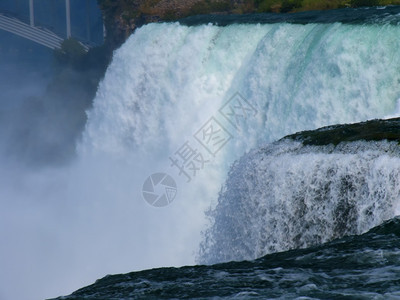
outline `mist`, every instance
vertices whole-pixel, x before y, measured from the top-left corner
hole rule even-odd
[[[56,60],[54,52],[7,34],[1,34],[1,45],[11,45],[7,48],[2,47],[1,79],[0,140],[0,235],[0,299],[43,299],[67,294],[106,275],[167,265],[193,264],[196,247],[200,232],[199,224],[203,222],[198,213],[206,209],[193,198],[180,206],[173,206],[165,210],[156,210],[148,205],[141,197],[140,192],[144,174],[157,170],[157,165],[139,163],[137,156],[113,156],[97,154],[79,154],[75,147],[80,143],[87,119],[86,111],[90,110],[97,88],[97,84],[108,61],[96,62],[92,68],[76,68],[72,65],[62,65]]]
[[[108,234],[104,228],[96,227],[90,200],[103,201],[105,194],[96,195],[89,192],[97,190],[91,184],[97,185],[96,180],[85,180],[91,176],[78,165],[75,148],[86,121],[86,110],[90,108],[100,78],[103,74],[107,63],[107,59],[96,62],[96,67],[88,67],[84,64],[81,69],[58,62],[54,51],[8,33],[0,31],[0,166],[0,260],[1,270],[0,299],[44,299],[66,293],[105,274],[104,263],[106,256],[93,241]]]
[[[204,220],[201,213],[206,207],[191,194],[180,193],[187,201],[181,205],[175,205],[163,210],[154,209],[143,200],[140,193],[144,179],[159,167],[158,162],[151,164],[148,157],[141,161],[137,155],[116,156],[96,153],[77,152],[87,120],[87,111],[91,109],[96,92],[112,54],[109,48],[94,49],[83,59],[68,58],[48,49],[7,33],[0,32],[0,86],[1,90],[0,129],[0,299],[42,299],[67,294],[106,275],[162,266],[179,266],[193,263]],[[167,162],[167,156],[160,160]]]
[[[154,267],[194,264],[203,229],[209,225],[204,212],[217,201],[219,192],[227,176],[231,164],[249,150],[297,131],[333,124],[384,117],[395,112],[400,90],[392,81],[397,81],[398,46],[392,42],[398,34],[398,27],[384,27],[388,34],[376,35],[376,26],[363,27],[341,24],[275,24],[253,25],[236,24],[224,27],[205,25],[190,27],[172,23],[146,25],[140,28],[114,53],[98,49],[81,60],[22,45],[19,55],[9,56],[10,36],[2,38],[1,75],[2,80],[0,119],[1,140],[0,201],[0,297],[6,299],[43,299],[67,294],[108,274],[122,273]],[[178,186],[177,198],[168,207],[156,208],[143,201],[141,192],[144,180],[156,172],[167,172],[173,176]],[[176,167],[172,168],[170,159],[187,142],[204,154],[207,163],[189,184]],[[218,120],[229,133],[229,144],[216,154],[202,148],[196,137],[208,120]],[[237,127],[228,120],[224,120],[221,112],[227,103],[234,100],[252,104],[252,115]],[[343,45],[357,45],[360,29],[368,33],[370,46],[359,49],[357,53]],[[308,61],[317,63],[300,64],[298,52],[312,55]],[[361,53],[371,58],[369,65],[360,60]],[[32,59],[32,65],[21,58]],[[376,55],[378,49],[386,55]],[[244,97],[232,98],[239,93]],[[379,74],[379,79],[369,74]]]

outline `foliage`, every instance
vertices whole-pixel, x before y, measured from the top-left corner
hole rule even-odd
[[[72,66],[77,66],[81,63],[86,52],[84,48],[80,42],[72,38],[71,38],[64,40],[61,46],[61,49],[55,51],[55,57],[56,59],[60,64]]]
[[[136,27],[131,24],[140,25],[149,22],[160,20],[174,20],[191,15],[223,13],[244,13],[265,12],[286,13],[313,10],[321,10],[351,7],[394,5],[400,5],[400,0],[189,0],[185,1],[165,0],[97,0],[103,12],[106,20],[106,25],[112,23],[112,19],[121,28],[121,19],[125,24],[125,30],[131,31]]]
[[[207,14],[211,12],[215,13],[218,12],[225,12],[231,10],[231,5],[229,0],[220,1],[216,1],[206,0],[204,1],[200,1],[194,4],[190,9],[188,13],[188,15],[192,15]]]

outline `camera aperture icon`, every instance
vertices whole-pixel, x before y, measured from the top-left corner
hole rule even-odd
[[[164,207],[170,204],[174,200],[177,193],[177,186],[175,180],[169,175],[165,173],[155,173],[148,177],[145,181],[142,188],[142,193],[144,200],[154,207]]]

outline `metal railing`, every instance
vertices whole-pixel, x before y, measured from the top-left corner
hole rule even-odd
[[[87,36],[85,39],[79,31],[72,33],[71,29],[71,13],[70,0],[60,0],[59,4],[65,2],[64,10],[65,10],[65,32],[60,32],[60,27],[59,25],[55,27],[54,21],[49,23],[45,19],[50,17],[48,16],[44,19],[39,17],[38,20],[36,17],[34,0],[25,0],[26,8],[29,7],[29,11],[25,10],[14,11],[10,11],[11,7],[5,6],[0,7],[0,29],[7,31],[52,49],[60,49],[65,38],[69,38],[71,37],[79,41],[83,48],[87,51],[92,47],[100,45],[100,43],[89,40],[90,38],[90,34],[89,23],[87,23]],[[93,0],[87,0],[87,19],[89,15],[89,1],[95,1]],[[36,2],[36,9],[40,9],[42,2]],[[54,6],[53,8],[53,15],[54,13]],[[48,23],[48,24],[41,23],[43,22]]]
[[[58,36],[52,32],[46,29],[32,26],[12,17],[10,17],[0,13],[0,29],[2,29],[30,40],[52,49],[59,49],[64,39]]]

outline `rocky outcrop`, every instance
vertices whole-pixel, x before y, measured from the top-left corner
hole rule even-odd
[[[313,10],[322,10],[351,7],[390,5],[400,5],[400,0],[184,0],[98,0],[99,5],[103,12],[107,34],[107,42],[111,44],[113,48],[118,48],[137,27],[150,22],[169,21],[191,16],[205,14],[238,14],[267,12],[282,13],[288,13]]]
[[[115,1],[109,0],[97,0],[103,12],[107,34],[107,42],[110,42],[117,47],[139,26],[152,22],[176,20],[188,16],[202,14],[222,14],[250,12],[254,11],[253,0],[188,0],[184,1],[178,0],[119,0]]]

